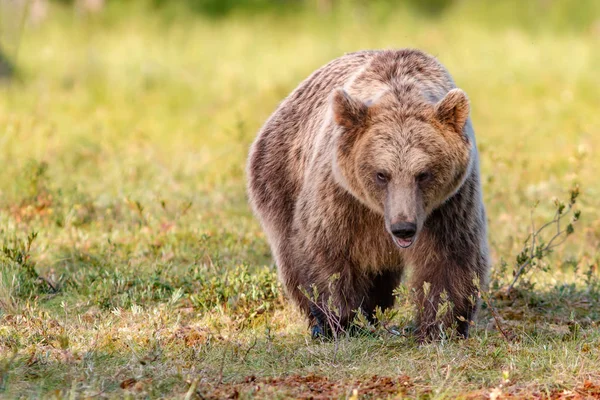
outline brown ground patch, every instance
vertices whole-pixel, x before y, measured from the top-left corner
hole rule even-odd
[[[210,399],[236,399],[243,395],[250,395],[254,398],[270,398],[277,396],[304,399],[325,400],[343,398],[393,398],[397,396],[407,394],[413,386],[409,377],[403,376],[393,378],[376,376],[357,380],[347,380],[337,381],[323,376],[313,375],[304,376],[292,375],[287,377],[273,378],[259,378],[252,376],[246,377],[244,382],[232,383],[226,383],[219,385],[199,387],[196,392],[201,398]]]
[[[248,376],[241,382],[235,382],[218,384],[198,385],[196,392],[197,398],[206,399],[234,399],[251,397],[256,399],[279,398],[289,398],[318,400],[341,399],[392,399],[408,397],[415,397],[416,393],[414,385],[408,376],[388,377],[375,376],[354,380],[343,380],[337,381],[324,376],[315,375],[299,376],[298,374],[285,377],[273,378],[258,378],[254,376]],[[586,380],[583,384],[572,390],[555,390],[550,392],[528,391],[505,391],[499,388],[478,391],[465,394],[463,398],[471,400],[488,399],[498,400],[507,399],[564,400],[577,400],[600,399],[600,383]],[[425,388],[419,388],[418,392],[422,395],[430,392]]]
[[[470,400],[488,399],[495,400],[519,400],[523,399],[538,400],[585,400],[600,399],[600,382],[594,382],[587,380],[573,390],[563,389],[558,389],[546,392],[522,390],[510,391],[505,391],[500,388],[494,388],[490,390],[482,390],[466,394],[464,398]]]

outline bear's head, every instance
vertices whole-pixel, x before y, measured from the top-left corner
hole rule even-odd
[[[373,102],[363,101],[350,95],[344,89],[337,89],[332,96],[332,114],[336,128],[334,143],[333,169],[335,178],[343,187],[370,209],[384,216],[386,228],[399,248],[407,248],[414,242],[428,215],[456,192],[464,182],[471,165],[472,141],[464,131],[469,115],[469,100],[461,89],[452,89],[438,102],[429,102],[422,96],[405,96],[410,90],[387,92]]]

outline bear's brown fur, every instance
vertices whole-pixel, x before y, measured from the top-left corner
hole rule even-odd
[[[418,309],[417,334],[424,338],[438,336],[440,327],[457,323],[460,334],[467,336],[470,323],[478,307],[478,289],[485,286],[489,269],[485,212],[482,200],[477,150],[469,113],[469,102],[464,92],[456,88],[450,75],[436,59],[416,49],[353,52],[335,60],[313,73],[283,102],[262,128],[250,150],[247,172],[250,202],[261,222],[271,246],[282,282],[288,294],[309,318],[315,333],[327,328],[322,310],[332,304],[339,314],[339,324],[330,328],[345,329],[358,309],[370,317],[376,307],[387,308],[394,304],[393,289],[399,285],[405,266],[409,267]],[[440,322],[436,315],[443,291],[453,306]],[[306,292],[313,293],[313,285],[319,294],[317,302],[307,297]]]

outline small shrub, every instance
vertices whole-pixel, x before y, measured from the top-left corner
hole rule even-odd
[[[0,273],[2,277],[1,281],[6,292],[1,295],[0,303],[8,304],[12,298],[28,298],[45,293],[54,293],[58,291],[58,285],[50,280],[40,276],[36,270],[35,265],[31,257],[31,247],[37,236],[37,232],[33,232],[25,239],[21,239],[16,236],[2,244],[0,255]],[[5,289],[10,286],[10,290]]]
[[[532,221],[530,234],[525,240],[523,248],[516,258],[515,268],[513,272],[513,278],[506,290],[510,292],[514,287],[521,276],[535,269],[539,269],[545,272],[549,272],[549,267],[546,259],[553,251],[557,247],[564,243],[568,237],[574,233],[574,224],[580,219],[581,211],[573,209],[579,195],[579,188],[575,187],[570,192],[570,197],[567,203],[557,200],[554,202],[556,209],[555,213],[552,219],[537,229]]]
[[[267,267],[251,272],[247,265],[240,265],[221,274],[205,278],[200,276],[199,290],[190,296],[192,303],[203,310],[210,310],[216,307],[225,307],[232,313],[243,313],[250,316],[269,310],[281,303],[280,292],[276,273]]]

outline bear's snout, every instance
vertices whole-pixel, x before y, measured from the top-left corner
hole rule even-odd
[[[417,224],[410,222],[400,222],[392,225],[391,228],[392,234],[396,237],[400,239],[410,239],[416,234],[417,228]]]
[[[393,234],[395,243],[402,248],[406,248],[412,245],[415,236],[417,232],[417,227],[416,223],[403,221],[395,223],[390,226],[391,233]]]

